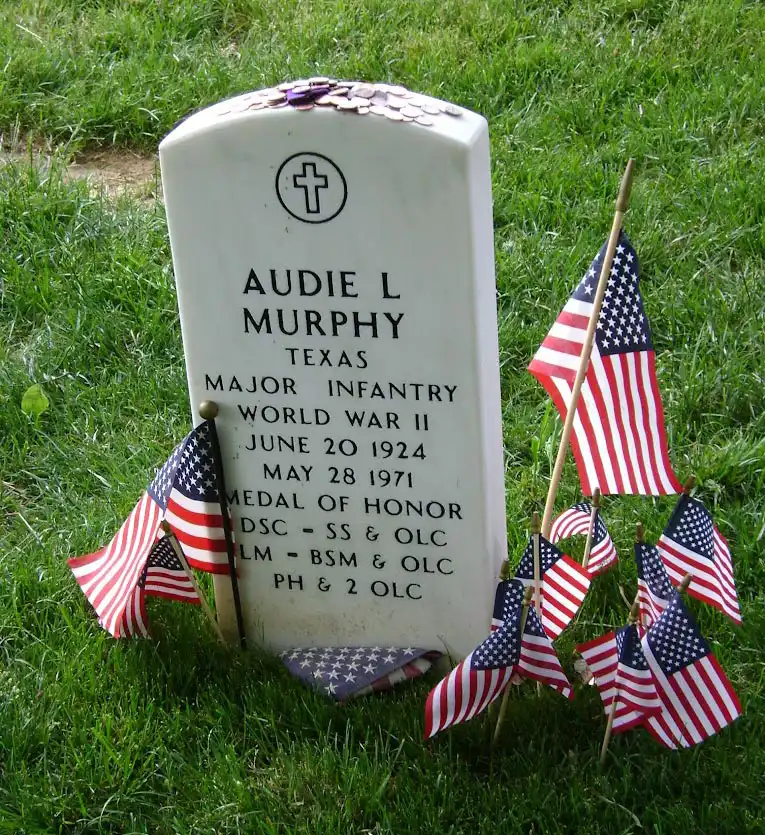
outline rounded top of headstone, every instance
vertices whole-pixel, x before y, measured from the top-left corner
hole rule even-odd
[[[219,408],[217,402],[206,400],[201,402],[198,409],[199,415],[205,420],[214,420],[217,416],[219,412]]]
[[[279,110],[304,112],[312,110],[337,113],[349,117],[370,116],[376,121],[415,125],[421,128],[434,129],[438,132],[451,132],[458,122],[482,117],[455,104],[410,91],[401,85],[339,80],[324,75],[282,83],[275,87],[245,93],[193,113],[178,124],[172,134],[184,133],[191,128],[207,128],[236,117]]]

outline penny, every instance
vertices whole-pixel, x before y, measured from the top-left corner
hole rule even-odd
[[[282,92],[286,92],[294,87],[294,82],[287,82],[282,84],[278,85],[277,90]]]
[[[328,77],[322,76],[318,76],[309,78],[309,83],[313,85],[321,85],[328,84],[330,80]]]
[[[461,116],[462,114],[461,110],[455,106],[451,104],[447,104],[444,108],[445,113],[451,116]]]
[[[386,107],[384,115],[389,119],[393,121],[403,121],[405,117],[403,117],[398,111],[387,108]]]
[[[388,107],[399,110],[406,106],[406,103],[403,99],[388,95],[387,103]]]
[[[369,107],[364,107],[362,106],[358,108],[358,113],[361,115],[365,115],[369,113],[370,113],[371,108]]]
[[[414,121],[419,124],[425,126],[432,126],[435,122],[427,116],[422,115],[415,118]]]
[[[440,115],[441,110],[438,106],[430,103],[425,103],[421,105],[421,109],[427,114],[432,115]]]
[[[286,94],[279,91],[275,91],[268,94],[266,98],[269,104],[274,104],[282,102],[286,100]]]
[[[299,111],[303,111],[312,110],[314,106],[313,103],[306,103],[302,104],[295,105],[294,109]]]
[[[307,84],[294,85],[292,92],[296,94],[307,93],[311,91],[311,86]]]
[[[375,90],[373,86],[363,84],[359,85],[352,90],[353,95],[362,98],[367,99],[371,99],[375,94]]]
[[[416,118],[422,115],[422,112],[420,108],[408,104],[400,111],[405,117]]]
[[[375,115],[383,116],[387,115],[387,108],[379,105],[373,104],[370,108],[370,112]]]
[[[316,99],[315,103],[322,106],[331,105],[333,102],[333,95],[325,94],[320,96]]]

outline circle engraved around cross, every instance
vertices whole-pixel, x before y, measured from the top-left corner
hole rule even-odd
[[[347,198],[347,186],[345,178],[338,166],[326,156],[312,152],[302,152],[289,157],[282,163],[277,172],[275,185],[278,198],[283,208],[293,217],[303,222],[316,224],[326,222],[336,217],[344,208]]]

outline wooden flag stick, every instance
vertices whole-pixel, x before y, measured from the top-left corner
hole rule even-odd
[[[536,511],[532,517],[531,523],[532,543],[534,566],[534,604],[540,619],[541,617],[541,604],[542,582],[541,569],[540,546],[540,519],[539,515]]]
[[[238,632],[241,647],[246,649],[246,639],[236,566],[235,548],[227,499],[224,474],[220,447],[215,420],[219,411],[218,404],[213,401],[203,401],[198,408],[200,416],[210,424],[210,436],[215,470],[215,474],[221,512],[222,524],[226,545],[231,586]]]
[[[609,714],[608,719],[600,754],[600,765],[604,764],[608,748],[612,734],[614,718],[619,695],[618,688],[611,705],[611,710]],[[629,611],[628,622],[631,625],[637,623],[639,615],[639,600],[637,595]]]
[[[615,212],[590,317],[581,352],[579,365],[574,382],[558,451],[547,495],[542,524],[542,535],[549,537],[555,501],[561,477],[582,387],[591,355],[595,331],[607,285],[620,232],[624,215],[628,207],[634,167],[634,160],[630,159],[625,169],[615,207]]]
[[[683,491],[686,496],[690,496],[691,492],[695,486],[696,480],[695,476],[690,476],[686,481],[684,486]]]
[[[590,557],[596,522],[601,496],[600,489],[596,487],[593,492],[592,503],[592,510],[585,547],[582,564],[583,569],[587,569]]]
[[[510,570],[509,559],[505,559],[502,564],[499,573],[498,580],[500,583],[506,581],[510,575]],[[497,714],[497,711],[499,707],[496,700],[488,707],[488,715],[491,723],[493,723]]]
[[[531,525],[533,557],[534,563],[534,603],[537,614],[541,621],[542,615],[541,609],[542,601],[542,582],[541,569],[540,546],[540,518],[538,512],[534,512],[532,516]],[[541,682],[537,681],[537,695],[541,695]]]
[[[498,717],[492,742],[492,746],[497,743],[508,704],[510,691],[512,686],[509,680],[502,697]],[[533,588],[530,586],[526,588],[523,602],[520,621],[520,640],[522,643],[527,618],[531,600],[533,593]]]
[[[168,522],[163,520],[161,526],[183,568],[186,575],[199,598],[201,606],[213,627],[220,641],[225,644],[225,640],[214,614],[211,609],[203,592],[199,586],[193,573],[187,561],[180,544],[177,538]]]

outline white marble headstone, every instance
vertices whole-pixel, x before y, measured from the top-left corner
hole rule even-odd
[[[276,91],[238,97],[192,115],[162,141],[160,157],[192,409],[207,399],[219,403],[218,429],[237,546],[241,595],[248,639],[277,650],[295,646],[370,645],[420,646],[465,655],[488,633],[497,572],[506,552],[504,495],[488,132],[484,118],[446,103],[381,86],[326,98],[316,107],[285,105]],[[235,634],[229,579],[216,576],[216,599],[224,627]]]

